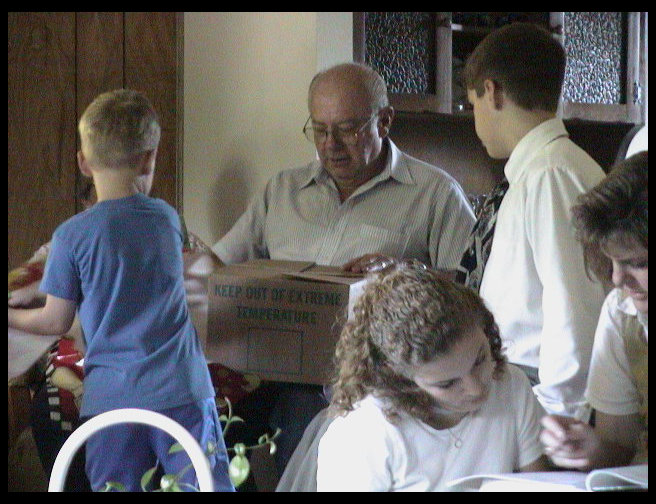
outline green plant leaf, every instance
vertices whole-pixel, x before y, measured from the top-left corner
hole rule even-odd
[[[200,490],[192,485],[191,484],[183,483],[179,483],[179,488],[186,488],[192,491],[194,491],[199,492]]]
[[[269,451],[270,455],[274,455],[275,454],[277,450],[277,446],[275,442],[271,441],[270,442],[269,441],[270,445]]]
[[[156,465],[150,469],[145,472],[142,477],[140,482],[142,490],[144,491],[148,491],[147,488],[148,484],[150,483],[155,472],[158,466]]]
[[[217,444],[211,441],[208,441],[206,449],[206,455],[208,456],[212,455],[216,453],[218,449]]]
[[[167,492],[172,492],[181,491],[178,485],[178,476],[173,474],[166,474],[161,477],[160,483],[160,487],[162,491]]]
[[[173,454],[179,452],[184,451],[184,449],[180,443],[176,443],[172,445],[168,452],[168,454]]]
[[[114,491],[125,492],[126,490],[124,485],[120,483],[116,482],[113,482],[109,481],[111,482],[106,482],[104,487],[99,491],[104,492],[109,492]]]
[[[247,478],[250,472],[250,464],[248,460],[245,456],[241,455],[236,455],[231,461],[229,465],[229,476],[231,481],[235,487],[240,486]]]
[[[245,444],[243,443],[235,443],[234,447],[233,448],[235,452],[236,456],[245,456],[247,448]]]

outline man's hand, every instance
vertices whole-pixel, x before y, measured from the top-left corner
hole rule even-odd
[[[342,266],[342,270],[354,273],[367,273],[379,271],[399,262],[397,259],[380,254],[366,254],[348,262]]]

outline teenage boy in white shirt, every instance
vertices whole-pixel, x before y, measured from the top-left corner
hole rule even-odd
[[[534,391],[542,405],[549,413],[573,416],[584,404],[584,394],[596,323],[604,298],[603,287],[591,281],[586,274],[581,251],[570,222],[570,209],[577,197],[593,187],[604,178],[604,172],[591,157],[571,141],[557,110],[565,70],[566,56],[562,46],[546,31],[530,24],[514,23],[492,33],[481,42],[467,61],[464,78],[475,119],[476,132],[491,157],[508,160],[504,170],[509,186],[498,212],[494,240],[481,283],[480,294],[496,318],[510,362],[523,366],[534,385]]]

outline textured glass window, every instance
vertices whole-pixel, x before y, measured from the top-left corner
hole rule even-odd
[[[626,69],[624,65],[626,48],[625,35],[625,23],[623,13],[619,12],[564,12],[564,44],[568,59],[562,98],[568,102],[595,104],[616,104],[625,103],[625,81]]]
[[[385,80],[391,93],[416,93],[435,94],[435,15],[431,13],[403,12],[367,12],[365,16],[365,62],[377,70]]]

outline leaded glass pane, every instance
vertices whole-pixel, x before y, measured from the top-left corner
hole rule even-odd
[[[562,97],[568,102],[595,104],[616,104],[625,103],[625,77],[624,56],[626,48],[623,12],[564,12],[564,44],[568,59]]]
[[[367,12],[365,16],[365,62],[377,70],[385,80],[391,93],[414,93],[435,94],[435,13],[406,12]]]

